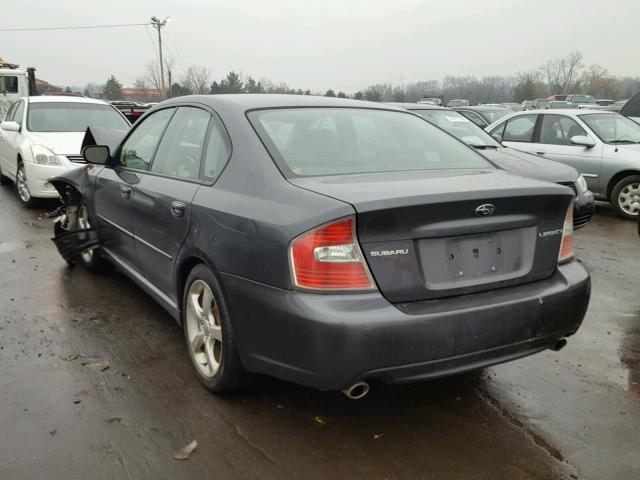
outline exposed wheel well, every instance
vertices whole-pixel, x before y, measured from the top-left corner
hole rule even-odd
[[[198,257],[189,257],[183,261],[179,266],[176,276],[176,296],[179,310],[181,311],[183,306],[183,294],[186,281],[191,271],[196,265],[201,264],[207,264],[203,260]]]
[[[630,170],[619,172],[611,178],[607,187],[606,196],[607,200],[610,200],[611,195],[612,191],[616,184],[624,178],[629,176],[636,175],[640,175],[640,171]]]

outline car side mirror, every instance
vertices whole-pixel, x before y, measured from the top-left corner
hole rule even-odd
[[[19,132],[20,130],[20,126],[17,122],[13,121],[4,121],[0,123],[0,128],[6,131]]]
[[[109,147],[101,145],[92,145],[84,148],[82,152],[84,158],[89,164],[98,165],[105,165],[111,157]]]
[[[578,135],[571,137],[571,139],[570,140],[572,144],[585,147],[586,148],[592,148],[596,145],[594,141],[588,137],[584,135]]]

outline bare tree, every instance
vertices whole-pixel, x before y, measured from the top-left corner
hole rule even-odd
[[[154,60],[146,65],[144,73],[142,76],[149,86],[158,90],[161,90],[162,86],[159,64],[159,60]],[[175,64],[175,60],[171,57],[168,56],[164,58],[164,64],[165,86],[169,84],[168,74],[172,70]]]
[[[579,76],[580,72],[584,66],[583,59],[583,55],[577,50],[566,55],[564,59],[561,60],[563,85],[561,89],[565,92],[569,92],[575,81]]]
[[[206,67],[198,65],[190,65],[182,77],[182,86],[187,90],[193,94],[205,94],[209,92],[211,81],[210,72]]]

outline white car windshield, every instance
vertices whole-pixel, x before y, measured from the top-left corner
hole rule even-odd
[[[62,102],[38,103],[29,104],[27,119],[27,130],[33,132],[83,132],[89,127],[100,127],[117,130],[129,130],[129,125],[117,111],[111,106],[102,104]]]
[[[640,143],[640,125],[632,121],[621,115],[615,114],[592,114],[588,115],[580,115],[580,117],[596,134],[603,142],[613,144],[636,144]]]

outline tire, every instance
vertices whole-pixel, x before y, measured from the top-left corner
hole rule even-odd
[[[245,388],[251,384],[253,377],[242,365],[236,345],[231,316],[218,281],[210,270],[202,263],[192,269],[185,283],[183,294],[182,323],[187,348],[198,379],[205,388],[215,393],[225,393]]]
[[[624,178],[617,183],[612,190],[610,198],[611,203],[619,216],[628,219],[638,219],[640,212],[640,175],[633,175]]]
[[[15,185],[18,197],[23,205],[27,208],[31,209],[37,207],[37,199],[31,196],[28,187],[28,181],[24,167],[23,163],[20,161],[17,168]]]

